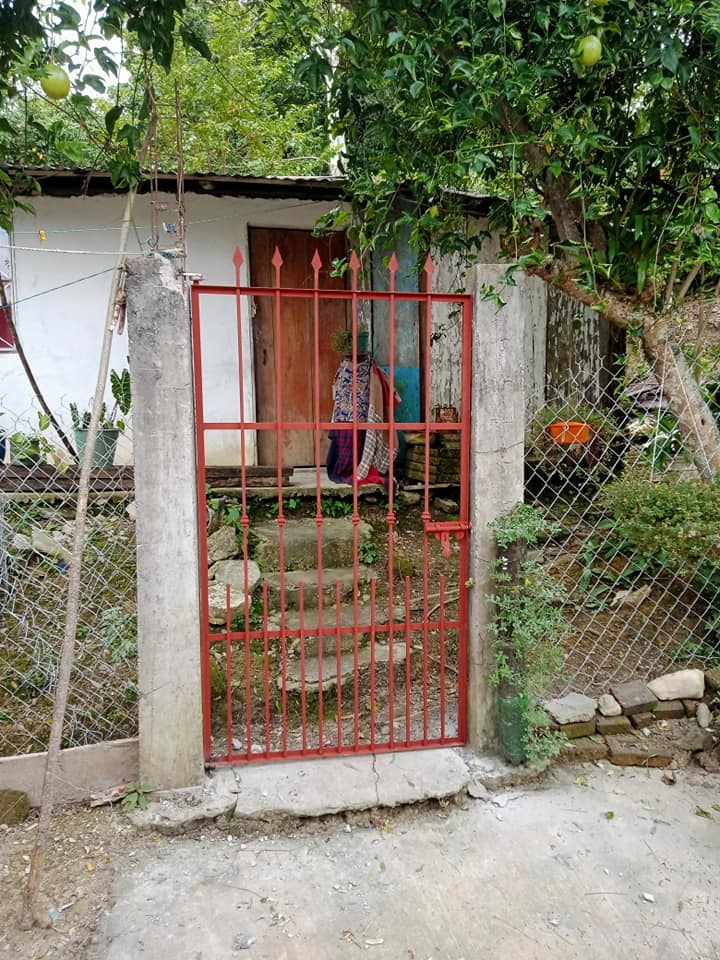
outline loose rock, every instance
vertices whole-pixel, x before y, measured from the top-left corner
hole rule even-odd
[[[575,763],[585,763],[605,759],[608,755],[608,746],[602,738],[598,737],[583,737],[570,740],[562,746],[560,755],[563,760]]]
[[[233,945],[233,950],[239,951],[240,950],[249,950],[255,943],[257,938],[253,935],[239,934],[234,938]]]
[[[21,822],[25,820],[29,814],[30,810],[30,802],[27,794],[22,791],[10,789],[2,789],[0,792],[0,824],[10,826]]]
[[[616,699],[610,694],[602,694],[598,700],[598,711],[605,717],[614,717],[622,715],[622,708]]]
[[[712,721],[712,714],[708,705],[704,703],[699,703],[696,713],[696,719],[698,726],[704,729],[708,727]]]
[[[226,620],[226,599],[227,593],[226,586],[230,584],[230,614],[231,620],[245,612],[245,563],[241,560],[227,560],[217,563],[214,567],[214,573],[215,579],[209,583],[208,595],[209,601],[209,620],[212,625],[224,624]],[[250,598],[261,578],[261,573],[257,564],[253,561],[247,561],[247,593]]]
[[[613,716],[611,717],[599,717],[597,721],[597,733],[604,736],[613,735],[625,735],[631,733],[631,724],[629,719],[624,716]]]
[[[233,557],[238,551],[238,544],[236,534],[234,528],[226,524],[222,526],[208,537],[208,564],[211,565],[215,562]]]
[[[663,701],[685,699],[700,699],[704,696],[705,678],[702,670],[696,669],[686,669],[664,675],[648,683],[648,687],[653,693],[658,701]]]
[[[61,545],[49,535],[40,529],[33,528],[31,532],[31,541],[33,549],[40,553],[65,562],[70,564],[71,556],[71,552]]]
[[[446,498],[440,498],[438,497],[433,499],[433,507],[438,510],[444,513],[449,514],[457,513],[459,509],[458,505],[454,500]]]
[[[595,700],[582,694],[576,693],[570,693],[564,697],[547,701],[544,705],[546,710],[557,723],[562,725],[574,723],[584,723],[594,720],[596,705]]]
[[[715,667],[705,672],[705,682],[708,689],[714,693],[720,692],[720,667]]]
[[[570,723],[560,725],[559,729],[570,741],[578,738],[586,738],[595,734],[596,730],[596,722],[594,718],[591,720],[582,722]]]
[[[609,690],[620,704],[625,715],[647,712],[658,700],[643,680],[634,679],[626,682],[613,684]]]
[[[641,740],[635,736],[629,736],[623,737],[619,736],[608,739],[609,757],[612,764],[624,766],[655,767],[660,768],[670,766],[673,761],[673,752],[665,747],[656,747],[650,742]]]
[[[632,725],[637,729],[642,729],[647,727],[651,724],[655,722],[656,718],[653,712],[642,712],[631,715],[630,719]]]
[[[471,780],[468,785],[467,790],[469,796],[474,799],[486,801],[490,799],[490,791],[480,782],[475,780]]]
[[[681,700],[668,700],[656,704],[652,711],[656,720],[670,720],[685,718],[685,709]]]

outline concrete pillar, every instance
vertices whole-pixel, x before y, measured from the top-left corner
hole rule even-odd
[[[475,271],[473,349],[470,508],[471,532],[469,566],[474,585],[470,592],[468,650],[468,737],[470,746],[478,751],[491,748],[497,744],[496,692],[489,679],[493,663],[491,640],[488,629],[493,607],[485,598],[495,591],[491,575],[495,544],[487,523],[506,512],[523,499],[524,481],[524,428],[525,418],[524,373],[525,366],[524,347],[527,304],[537,299],[537,286],[543,282],[517,274],[517,287],[505,287],[502,280],[507,266],[499,264],[479,264]],[[499,311],[492,302],[481,300],[480,284],[496,284],[507,302]]]
[[[140,772],[141,781],[162,789],[190,786],[201,782],[204,770],[202,727],[197,505],[191,330],[186,296],[172,262],[158,256],[128,260],[127,317],[133,398],[132,410],[136,508]]]

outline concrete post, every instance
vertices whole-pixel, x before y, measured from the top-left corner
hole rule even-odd
[[[132,408],[136,506],[140,768],[140,780],[162,790],[199,784],[203,777],[198,538],[191,331],[186,298],[172,262],[157,256],[127,261],[127,317],[133,398]]]
[[[493,660],[489,626],[493,607],[485,598],[494,591],[491,573],[495,554],[493,537],[487,527],[490,521],[506,512],[523,499],[525,402],[524,393],[524,335],[529,304],[536,298],[543,282],[517,274],[517,287],[503,287],[503,276],[507,267],[500,264],[478,264],[475,273],[473,347],[470,519],[472,525],[469,566],[474,585],[470,592],[468,678],[468,737],[470,746],[476,750],[490,749],[497,744],[496,691],[489,681]],[[480,286],[483,282],[498,285],[507,304],[498,311],[492,302],[482,300]]]

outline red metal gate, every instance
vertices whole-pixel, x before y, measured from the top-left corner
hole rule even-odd
[[[209,570],[201,586],[204,745],[209,764],[399,750],[465,743],[466,715],[471,298],[432,292],[432,260],[425,261],[422,292],[397,291],[398,259],[389,259],[387,292],[359,290],[360,265],[355,253],[350,257],[347,288],[330,290],[322,283],[328,269],[316,251],[309,268],[307,287],[283,287],[283,259],[278,248],[272,259],[274,284],[264,287],[242,285],[243,258],[236,248],[234,285],[193,284],[191,295],[196,409],[201,571]],[[306,422],[286,421],[283,416],[283,326],[284,304],[301,298],[311,316],[311,343],[291,362],[304,366],[314,414]],[[352,411],[346,419],[323,419],[321,399],[335,389],[336,408],[341,386],[321,381],[319,357],[326,335],[324,316],[329,304],[336,318],[338,302],[344,304],[351,351],[341,363]],[[259,297],[272,303],[275,391],[274,420],[259,420],[254,412],[252,318]],[[415,336],[420,360],[420,411],[412,422],[395,416],[397,338]],[[452,317],[461,354],[442,375],[454,385],[458,406],[440,411],[433,403],[433,355],[439,335],[437,311]],[[282,463],[286,437],[297,430],[311,432],[315,462],[291,475]],[[349,462],[350,484],[337,486],[327,480],[320,442],[330,431]],[[383,371],[358,346],[361,327],[380,328],[373,314],[384,311]],[[276,464],[268,472],[255,464],[258,432],[273,435]],[[371,463],[386,467],[383,484],[365,485],[359,478],[366,453],[386,452]],[[208,475],[212,461],[235,468],[230,488],[209,488]]]

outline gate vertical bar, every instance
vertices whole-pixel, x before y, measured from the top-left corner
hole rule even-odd
[[[200,601],[200,622],[203,745],[206,758],[210,758],[212,751],[210,678],[209,599],[206,583],[206,575],[208,567],[205,440],[200,312],[200,284],[195,280],[191,287],[191,318],[194,376],[196,433],[198,520],[200,527],[199,533]]]
[[[461,409],[460,520],[469,526],[469,483],[470,471],[471,409],[472,310],[470,301],[466,298],[463,302],[462,317],[462,347],[463,361],[462,366]],[[468,658],[467,641],[468,621],[469,533],[461,542],[461,561],[459,575],[459,614],[464,636],[460,638],[458,672],[458,733],[464,743],[467,738],[468,721],[467,712],[467,682]]]
[[[286,756],[288,740],[287,715],[287,638],[284,528],[285,524],[283,486],[283,432],[281,363],[282,359],[282,314],[281,269],[283,261],[279,248],[276,247],[271,261],[274,269],[275,331],[274,345],[275,363],[275,413],[278,501],[278,545],[281,613],[281,659],[282,733],[282,753]]]
[[[317,541],[317,593],[318,597],[317,620],[318,693],[318,747],[321,754],[324,746],[323,711],[323,656],[324,652],[323,633],[324,592],[323,579],[323,527],[320,446],[321,421],[320,414],[320,302],[319,273],[322,262],[317,248],[311,262],[313,270],[313,339],[314,393],[313,416],[315,473],[316,477],[316,513],[315,517]]]
[[[389,396],[389,443],[390,455],[389,462],[388,507],[387,519],[388,527],[388,637],[389,653],[388,670],[390,746],[395,743],[394,666],[394,577],[395,573],[394,556],[395,525],[396,519],[394,508],[394,477],[395,417],[395,292],[398,261],[394,251],[389,260]]]
[[[432,275],[434,266],[432,258],[429,254],[424,264],[425,282],[425,359],[424,382],[424,429],[425,447],[424,470],[423,543],[423,743],[428,741],[428,680],[429,630],[428,626],[429,612],[429,533],[426,525],[431,521],[430,504],[430,458],[431,432],[431,364],[432,342]]]
[[[357,751],[359,744],[359,677],[358,673],[359,619],[358,594],[359,570],[359,526],[360,520],[358,504],[358,487],[359,483],[358,468],[358,401],[358,344],[357,340],[358,330],[358,278],[359,262],[356,256],[351,262],[351,288],[352,292],[351,309],[352,361],[353,372],[352,377],[353,404],[352,415],[352,463],[353,467],[352,486],[353,565],[353,624],[352,629],[354,668],[353,672],[354,682],[354,746]]]
[[[243,586],[245,637],[246,744],[246,754],[248,758],[252,755],[252,722],[251,677],[250,612],[251,602],[249,591],[249,555],[248,530],[250,521],[247,510],[246,477],[247,477],[246,460],[244,354],[242,319],[241,277],[240,273],[243,261],[240,249],[236,246],[233,258],[235,269],[235,294],[238,368],[239,412],[240,422],[241,501],[241,520],[243,560]],[[232,741],[228,746],[228,750],[232,753]]]

